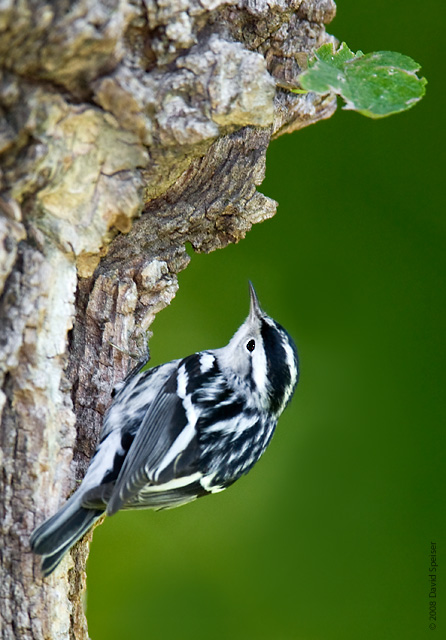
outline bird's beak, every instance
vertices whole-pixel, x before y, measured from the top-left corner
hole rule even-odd
[[[263,314],[254,288],[251,282],[249,280],[250,298],[250,306],[249,319],[252,320],[260,318]]]

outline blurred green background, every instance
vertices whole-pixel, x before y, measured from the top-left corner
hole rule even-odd
[[[355,50],[397,50],[418,60],[429,82],[425,99],[407,113],[376,122],[340,109],[332,119],[275,141],[268,152],[266,179],[260,190],[281,203],[276,218],[255,227],[241,243],[210,255],[194,255],[188,269],[180,275],[180,289],[172,305],[156,318],[151,346],[154,365],[205,348],[223,346],[246,316],[248,308],[247,279],[253,280],[264,308],[294,335],[301,355],[301,380],[294,401],[282,418],[271,447],[253,471],[226,492],[173,511],[118,514],[96,530],[88,568],[88,618],[92,639],[279,640],[421,639],[446,637],[445,439],[442,401],[446,385],[444,361],[445,315],[444,281],[445,263],[444,13],[443,2],[406,0],[365,2],[338,0],[338,16],[327,29]],[[429,556],[431,540],[438,545],[440,567],[436,630],[429,630]]]

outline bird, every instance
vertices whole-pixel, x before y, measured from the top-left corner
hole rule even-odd
[[[248,316],[225,347],[203,351],[145,370],[140,367],[115,387],[113,400],[105,415],[98,445],[81,484],[60,510],[34,530],[30,539],[31,550],[41,557],[42,576],[50,575],[73,545],[105,514],[110,517],[119,510],[152,508],[157,509],[177,507],[203,496],[224,490],[249,471],[263,454],[271,440],[279,417],[293,396],[299,377],[299,361],[295,343],[285,329],[263,311],[253,286],[250,281],[250,307]]]

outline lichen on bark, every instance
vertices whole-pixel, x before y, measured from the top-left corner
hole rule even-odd
[[[59,507],[76,485],[91,457],[113,385],[122,379],[131,365],[128,353],[146,354],[146,334],[156,314],[170,303],[177,289],[177,274],[190,262],[184,246],[188,241],[196,251],[207,252],[241,240],[253,225],[274,215],[277,204],[257,191],[265,173],[265,155],[270,139],[330,116],[336,107],[335,96],[294,95],[280,88],[296,80],[308,53],[330,39],[324,27],[334,16],[333,0],[80,0],[56,3],[5,0],[0,7],[0,301],[1,523],[0,616],[2,639],[88,638],[82,606],[88,540],[81,542],[53,576],[43,581],[28,545],[30,531]]]

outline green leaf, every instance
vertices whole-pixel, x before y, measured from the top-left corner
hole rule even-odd
[[[309,61],[308,69],[299,76],[299,83],[303,89],[321,94],[333,92],[341,96],[346,102],[345,109],[350,109],[372,118],[380,118],[406,110],[415,105],[425,94],[426,79],[418,77],[416,73],[420,67],[412,58],[396,52],[385,51],[363,54],[360,50],[355,55],[344,42],[336,52],[331,44],[325,44],[316,51],[314,58]]]

